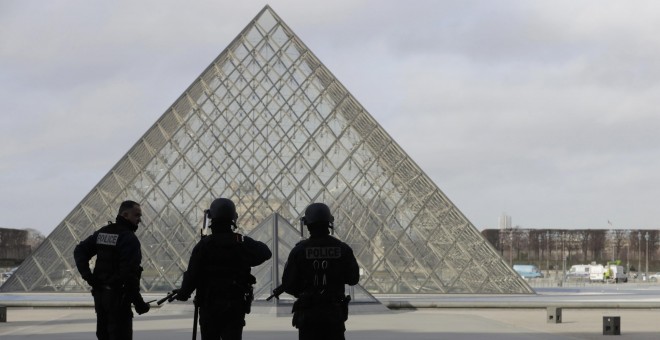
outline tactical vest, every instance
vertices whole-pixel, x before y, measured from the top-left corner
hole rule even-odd
[[[314,240],[310,239],[305,244],[303,248],[304,266],[303,271],[305,279],[304,291],[308,294],[313,294],[318,296],[323,296],[329,299],[333,299],[339,296],[343,296],[344,290],[344,286],[341,269],[342,249],[339,243],[329,242],[326,240]]]
[[[246,299],[252,299],[252,285],[257,281],[250,273],[250,267],[244,257],[243,235],[232,233],[224,234],[220,233],[211,235],[202,240],[201,280],[199,290],[199,301],[202,306],[226,307],[238,303],[242,304],[246,303]]]
[[[103,284],[115,288],[121,287],[120,272],[120,256],[117,246],[121,232],[126,232],[126,228],[112,223],[98,230],[96,238],[97,257],[93,275]]]

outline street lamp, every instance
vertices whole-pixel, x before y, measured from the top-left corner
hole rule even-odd
[[[561,236],[562,238],[562,281],[565,281],[566,269],[566,258],[564,250],[565,248],[564,244],[565,240],[565,232],[562,232]]]
[[[548,230],[546,233],[546,246],[547,250],[546,259],[546,276],[549,277],[549,266],[550,248],[550,241],[549,243],[550,237],[550,233]]]
[[[560,253],[560,243],[562,243],[557,241],[559,240],[556,240],[556,262],[554,266],[555,266],[555,278],[557,279],[559,278],[558,273],[559,264],[560,258],[559,259]],[[559,237],[561,237],[561,234],[559,234]],[[560,255],[563,255],[563,251],[562,254]]]
[[[513,266],[512,260],[513,256],[513,228],[511,228],[510,231],[510,236],[509,234],[510,242],[510,265]]]
[[[638,229],[637,235],[638,241],[638,262],[637,271],[638,275],[641,270],[641,233]]]
[[[542,249],[541,245],[542,237],[539,233],[538,238],[538,264],[540,268],[541,266],[541,262],[542,260],[541,255]]]
[[[616,234],[612,233],[613,237],[612,244],[612,262],[613,264],[616,259],[616,256],[614,256],[619,254],[615,254],[615,247],[617,239]]]
[[[645,277],[648,277],[648,244],[649,236],[648,232],[645,232],[645,236],[644,237],[646,241],[646,258],[645,273]]]
[[[630,241],[628,238],[626,245],[626,272],[630,272],[629,254],[630,246]]]

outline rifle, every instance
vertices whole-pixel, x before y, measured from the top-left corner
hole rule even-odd
[[[275,298],[279,300],[279,297],[285,290],[284,284],[281,284],[273,290],[271,295],[265,300],[268,301],[272,300],[272,298]],[[300,227],[299,232],[300,230],[300,236],[301,240],[305,240],[304,233],[304,229],[305,221],[304,217],[301,217],[299,221],[300,223]]]
[[[176,297],[176,296],[178,293],[178,289],[175,289],[167,294],[165,297],[157,301],[157,305],[161,305],[162,304],[166,301],[168,302],[172,302]]]
[[[274,298],[275,298],[279,300],[279,296],[284,292],[284,288],[282,284],[274,289],[272,293],[266,300],[267,301],[273,300],[271,299]]]
[[[269,301],[275,298],[279,300],[279,296],[285,291],[284,284],[281,284],[273,290],[271,295],[265,299],[267,300],[265,301]],[[300,221],[300,234],[301,240],[304,240],[304,230],[305,220],[303,216],[299,221]]]

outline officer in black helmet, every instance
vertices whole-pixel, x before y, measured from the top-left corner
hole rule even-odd
[[[121,340],[132,339],[132,321],[131,302],[135,307],[137,314],[144,314],[150,310],[149,304],[144,301],[139,291],[141,274],[141,245],[135,233],[141,220],[142,213],[140,205],[133,201],[123,201],[120,206],[115,222],[101,228],[76,246],[74,250],[74,257],[77,268],[82,277],[92,288],[97,319],[96,335],[99,340],[114,339]],[[90,268],[89,261],[96,255],[96,261],[93,274]]]
[[[233,340],[242,338],[242,331],[245,324],[245,316],[249,311],[252,300],[252,285],[256,282],[255,277],[250,274],[251,267],[257,266],[271,258],[272,253],[266,244],[234,232],[238,216],[233,202],[226,198],[219,198],[213,201],[207,213],[211,221],[212,234],[201,239],[193,248],[187,270],[184,274],[181,288],[176,290],[176,300],[187,301],[196,289],[195,302],[199,308],[199,321],[202,339],[207,340],[214,339]]]
[[[333,226],[334,219],[328,206],[322,203],[313,203],[307,207],[302,221],[308,228],[310,235],[309,239],[299,242],[290,253],[282,277],[282,286],[286,292],[297,298],[293,308],[294,314],[292,323],[299,331],[299,339],[304,340],[308,339],[319,340],[326,339],[331,340],[344,339],[345,325],[348,316],[347,301],[345,295],[345,284],[354,285],[358,283],[359,277],[359,268],[351,247],[330,235],[330,230]]]

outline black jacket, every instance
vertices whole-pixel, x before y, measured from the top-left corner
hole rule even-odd
[[[251,267],[259,265],[271,258],[272,254],[267,245],[261,242],[240,234],[234,233],[229,230],[214,230],[212,234],[205,237],[196,244],[192,251],[187,270],[184,274],[182,284],[178,296],[188,298],[196,289],[200,304],[204,305],[209,294],[213,294],[214,290],[219,290],[229,294],[233,292],[234,296],[229,298],[243,298],[239,288],[255,284],[254,278],[250,273]],[[239,290],[228,291],[227,287],[232,287]]]
[[[359,280],[359,268],[352,250],[347,244],[329,235],[312,235],[309,239],[299,242],[290,252],[282,277],[282,284],[284,291],[298,298],[303,292],[320,293],[332,297],[344,297],[344,284],[355,285]]]
[[[74,248],[74,257],[77,268],[83,278],[94,287],[100,285],[117,289],[123,289],[131,295],[139,294],[140,279],[142,269],[140,265],[142,258],[140,242],[135,234],[137,227],[119,215],[115,222],[103,227],[81,242]],[[89,261],[96,255],[96,263],[92,274],[89,265]]]

